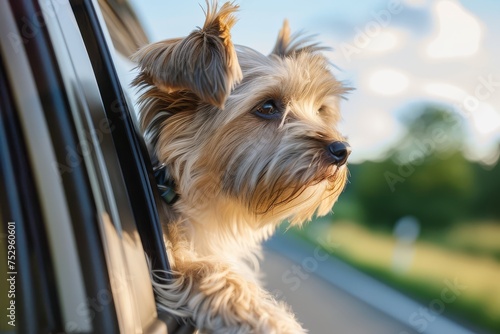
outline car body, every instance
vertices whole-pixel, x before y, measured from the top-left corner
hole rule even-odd
[[[2,313],[1,331],[16,333],[160,333],[193,332],[193,327],[180,325],[172,316],[157,311],[152,287],[149,267],[164,272],[169,270],[161,224],[161,205],[148,152],[136,124],[133,106],[117,74],[117,55],[108,29],[110,8],[120,11],[119,2],[101,3],[89,0],[65,1],[12,0],[0,2],[0,190],[2,229],[0,265],[12,276],[15,288],[14,296],[1,293],[0,304],[4,310],[14,303],[11,323],[3,323],[6,318]],[[9,249],[9,233],[13,234],[12,244]]]

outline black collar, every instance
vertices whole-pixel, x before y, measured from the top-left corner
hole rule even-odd
[[[167,204],[172,205],[179,199],[179,195],[176,193],[174,180],[171,178],[169,174],[165,164],[162,163],[153,167],[153,170],[157,186],[159,193],[162,198]]]

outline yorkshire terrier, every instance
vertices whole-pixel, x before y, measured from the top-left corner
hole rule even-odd
[[[165,165],[175,190],[177,201],[167,204],[170,222],[165,224],[167,249],[172,268],[171,280],[154,280],[158,307],[180,317],[188,318],[203,333],[306,333],[289,308],[261,287],[258,261],[261,257],[261,243],[272,235],[278,225],[285,220],[293,226],[328,213],[343,189],[347,178],[346,162],[351,149],[335,126],[340,119],[339,102],[347,90],[330,71],[330,63],[322,53],[325,49],[307,37],[292,35],[286,20],[270,55],[264,55],[250,48],[232,44],[230,30],[236,21],[234,14],[238,6],[228,2],[219,8],[216,0],[207,4],[205,24],[184,38],[170,39],[145,46],[132,57],[138,64],[139,73],[133,84],[141,90],[139,102],[141,127],[158,160]]]

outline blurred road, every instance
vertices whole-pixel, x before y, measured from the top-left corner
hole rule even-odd
[[[320,248],[316,248],[298,239],[288,236],[276,236],[266,244],[265,259],[262,264],[267,289],[279,298],[291,305],[300,322],[313,334],[413,334],[417,333],[438,334],[472,334],[474,333],[445,318],[428,312],[426,307],[410,299],[323,252]]]

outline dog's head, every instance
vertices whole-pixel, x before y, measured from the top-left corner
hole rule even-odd
[[[134,55],[141,71],[134,83],[143,89],[140,117],[142,126],[160,161],[165,163],[176,184],[182,208],[196,207],[199,213],[201,208],[217,207],[217,202],[235,208],[240,216],[253,217],[262,224],[275,223],[285,219],[297,223],[310,219],[314,213],[321,215],[328,213],[345,185],[347,175],[346,160],[351,150],[335,127],[340,118],[339,101],[346,90],[330,71],[330,64],[322,53],[323,48],[305,38],[291,36],[287,22],[283,26],[273,51],[267,56],[247,47],[232,45],[229,30],[235,21],[233,16],[236,6],[227,3],[218,10],[213,6],[208,6],[205,25],[185,38],[168,40],[147,46]]]

